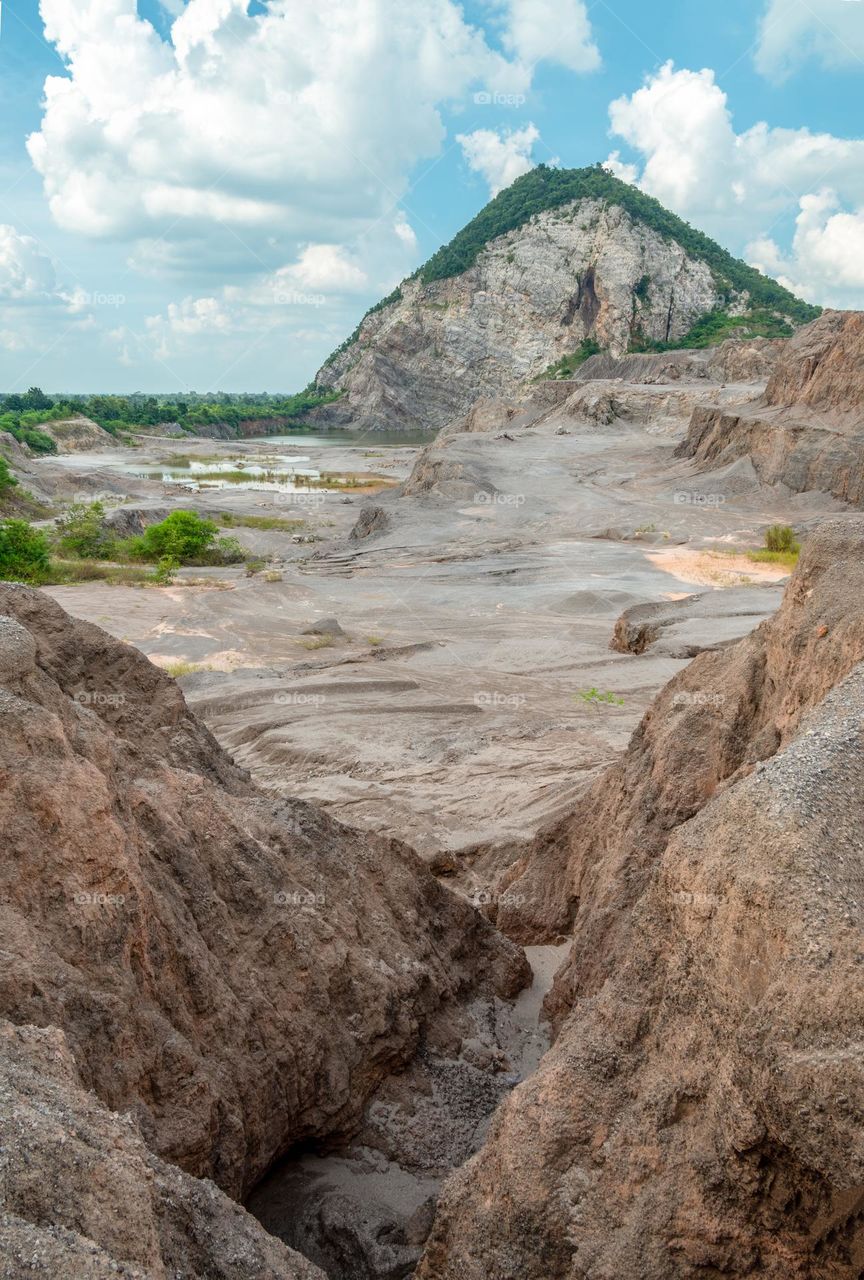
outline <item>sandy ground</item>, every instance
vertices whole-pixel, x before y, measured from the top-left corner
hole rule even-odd
[[[265,786],[321,802],[347,822],[406,838],[431,859],[530,836],[552,817],[573,805],[586,782],[621,750],[654,694],[684,663],[663,646],[636,657],[608,648],[616,618],[630,605],[675,598],[748,580],[769,585],[786,574],[712,551],[758,547],[768,523],[812,520],[833,504],[816,494],[810,502],[748,487],[740,475],[704,477],[671,457],[681,426],[576,423],[555,412],[509,441],[492,433],[453,436],[439,450],[456,479],[432,493],[315,494],[313,499],[236,490],[184,496],[158,482],[118,473],[130,454],[82,455],[43,464],[118,489],[130,504],[301,519],[295,533],[239,528],[231,530],[280,582],[236,568],[205,573],[211,585],[145,589],[89,584],[51,589],[63,606],[135,645],[171,671],[193,669],[180,680],[189,700],[232,754]],[[419,448],[377,448],[366,441],[292,448],[326,471],[375,471],[392,481],[407,477]],[[227,457],[289,451],[285,443],[204,443],[183,445],[182,454]],[[372,501],[386,510],[390,527],[362,541],[348,538],[361,510]],[[752,627],[777,604],[769,591],[762,613],[733,616],[722,629],[724,643]],[[179,450],[174,442],[152,442],[134,454],[137,469]],[[335,616],[346,634],[332,642],[302,634],[311,624]],[[715,644],[717,621],[690,624],[689,647]],[[484,887],[480,860],[466,887]],[[590,690],[615,697],[599,702]]]
[[[650,560],[659,567],[685,583],[716,588],[763,583],[778,583],[788,577],[790,570],[784,566],[768,563],[754,562],[745,555],[685,548],[671,548],[647,553]]]

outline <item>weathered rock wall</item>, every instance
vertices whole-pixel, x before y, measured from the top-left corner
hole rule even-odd
[[[689,257],[681,247],[634,220],[618,206],[585,199],[541,214],[529,223],[489,243],[466,273],[423,286],[417,279],[403,284],[401,299],[372,314],[363,323],[358,340],[319,371],[315,381],[320,388],[345,390],[345,397],[315,414],[322,421],[348,423],[363,429],[437,427],[466,412],[477,397],[507,395],[562,356],[573,353],[588,334],[615,354],[623,353],[635,331],[658,341],[681,338],[698,318],[722,302],[707,264]]]
[[[533,844],[513,882],[516,901],[534,901],[534,915],[521,921],[524,935],[572,929],[574,944],[546,1004],[559,1034],[537,1073],[501,1107],[485,1148],[448,1182],[419,1275],[424,1280],[584,1280],[588,1277],[638,1276],[651,1280],[717,1275],[857,1279],[864,1264],[864,1106],[860,1040],[864,993],[860,970],[864,891],[864,519],[827,521],[809,541],[778,615],[731,649],[703,654],[670,683],[646,714],[626,753],[585,795],[579,811]]]
[[[253,1184],[276,1157],[298,1141],[350,1132],[375,1085],[414,1053],[427,1020],[444,1003],[470,997],[478,989],[514,994],[529,975],[524,957],[467,904],[436,882],[410,850],[394,841],[357,834],[308,805],[273,798],[254,789],[188,709],[177,686],[136,651],[68,615],[40,592],[4,584],[0,586],[0,823],[4,855],[0,868],[0,923],[7,959],[0,982],[0,1013],[13,1022],[63,1029],[83,1081],[109,1108],[133,1112],[152,1151],[238,1195]]]

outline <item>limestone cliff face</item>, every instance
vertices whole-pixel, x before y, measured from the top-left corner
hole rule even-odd
[[[322,389],[344,389],[346,396],[319,412],[320,419],[367,429],[436,428],[466,411],[477,397],[506,394],[577,348],[588,335],[616,356],[624,352],[637,332],[649,340],[678,340],[704,315],[723,303],[710,267],[613,204],[585,198],[541,213],[520,227],[488,243],[467,272],[425,285],[415,278],[402,286],[402,298],[371,314],[362,324],[358,339],[318,372],[315,383]]]

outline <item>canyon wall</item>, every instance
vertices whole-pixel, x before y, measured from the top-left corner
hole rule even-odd
[[[498,922],[526,940],[570,930],[574,943],[546,1004],[558,1036],[535,1076],[517,1089],[499,1110],[485,1148],[449,1181],[418,1276],[425,1280],[582,1280],[634,1275],[651,1280],[718,1274],[858,1280],[864,1261],[864,1102],[860,1029],[863,1016],[861,831],[864,826],[864,519],[828,520],[809,540],[778,614],[732,648],[700,655],[668,685],[648,711],[623,758],[594,783],[575,814],[536,840],[511,875],[514,914]]]
[[[177,685],[135,650],[71,618],[41,592],[0,583],[0,778],[0,825],[5,837],[0,872],[0,919],[7,958],[0,983],[0,1014],[12,1022],[62,1030],[83,1084],[111,1110],[131,1113],[153,1154],[240,1196],[294,1143],[350,1132],[378,1082],[412,1057],[431,1017],[443,1006],[475,999],[481,991],[513,996],[529,977],[525,958],[468,904],[437,883],[411,851],[397,842],[354,833],[310,805],[258,792],[188,710]]]
[[[798,332],[783,348],[764,393],[744,408],[730,412],[720,405],[699,407],[694,411],[687,436],[677,451],[678,457],[694,459],[701,469],[713,470],[748,457],[759,479],[766,485],[783,485],[794,493],[817,489],[858,507],[864,506],[864,313],[830,311]]]

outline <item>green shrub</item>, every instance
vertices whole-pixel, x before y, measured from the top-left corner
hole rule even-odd
[[[800,545],[797,541],[793,527],[782,525],[772,525],[765,532],[765,547],[769,552],[796,553],[800,550]]]
[[[98,502],[89,503],[79,502],[72,504],[64,515],[57,521],[58,545],[61,551],[83,558],[96,559],[108,559],[113,552],[113,539],[104,524],[105,509],[102,503]]]
[[[0,523],[0,579],[36,584],[44,580],[50,571],[50,559],[48,542],[44,534],[30,525],[27,521],[19,519],[8,519]]]
[[[154,576],[154,580],[161,585],[170,585],[173,581],[179,565],[176,559],[170,556],[162,556],[158,561]]]
[[[179,510],[171,514],[162,522],[152,525],[138,538],[131,540],[129,547],[130,553],[144,559],[156,562],[168,556],[179,564],[200,562],[214,543],[218,531],[215,523],[200,517],[192,511]]]
[[[189,511],[180,510],[174,512],[163,521],[150,527],[140,536],[120,545],[119,551],[133,559],[158,563],[170,559],[175,569],[181,565],[220,565],[238,563],[246,557],[239,543],[233,538],[217,538],[218,528],[214,522]]]
[[[18,482],[9,469],[9,465],[5,458],[0,457],[0,497],[7,495],[18,485]]]
[[[547,368],[535,381],[551,379],[565,379],[570,378],[577,368],[593,356],[601,353],[602,349],[593,337],[585,337],[574,353],[563,356],[557,362],[550,364]]]

